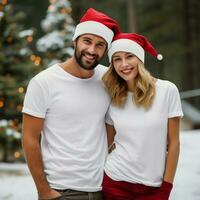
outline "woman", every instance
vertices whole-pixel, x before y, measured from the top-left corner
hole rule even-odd
[[[103,183],[104,200],[168,200],[172,188],[179,155],[179,129],[180,117],[183,116],[179,94],[176,86],[169,81],[157,79],[151,76],[144,66],[144,56],[145,50],[159,59],[162,59],[161,55],[158,55],[154,48],[146,38],[140,35],[132,33],[119,33],[114,39],[108,53],[110,62],[110,68],[104,76],[103,80],[112,100],[108,113],[106,121],[107,122],[108,140],[109,146],[114,139],[115,149],[108,155],[105,167],[105,174]]]

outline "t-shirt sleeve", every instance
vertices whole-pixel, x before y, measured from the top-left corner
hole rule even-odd
[[[41,118],[45,118],[45,117],[48,107],[50,97],[49,96],[49,91],[47,85],[44,81],[42,82],[38,80],[33,78],[30,82],[27,89],[24,101],[22,112],[33,116]]]
[[[107,71],[108,69],[109,68],[103,65],[101,65],[99,64],[96,70],[98,70],[99,76],[100,76],[100,80],[101,80],[103,76]]]
[[[105,121],[106,123],[110,125],[114,125],[112,118],[111,118],[109,110],[108,110],[106,114]]]
[[[168,114],[168,118],[179,117],[183,117],[183,113],[181,103],[181,101],[178,89],[176,86],[177,85],[171,84],[169,90],[169,102],[168,102],[169,104],[168,109],[169,107]]]

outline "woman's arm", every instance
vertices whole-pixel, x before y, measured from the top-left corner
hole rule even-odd
[[[176,117],[172,118],[169,118],[168,121],[168,151],[166,159],[166,163],[164,175],[164,181],[171,183],[173,183],[174,178],[176,171],[179,155],[180,146],[179,135],[180,117]]]

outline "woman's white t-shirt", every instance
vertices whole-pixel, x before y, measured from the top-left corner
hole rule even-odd
[[[179,116],[183,116],[178,88],[172,83],[168,81],[158,79],[156,83],[156,95],[153,103],[150,109],[146,111],[143,107],[138,107],[134,104],[132,99],[133,93],[128,92],[127,100],[124,107],[122,109],[111,104],[108,112],[106,120],[108,124],[113,124],[116,131],[114,142],[117,147],[108,155],[105,167],[105,173],[114,180],[131,182],[134,183],[139,183],[151,186],[158,186],[161,184],[163,177],[165,165],[167,142],[167,132],[168,118],[171,118]]]

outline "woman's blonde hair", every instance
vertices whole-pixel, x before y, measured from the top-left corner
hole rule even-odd
[[[155,82],[153,78],[150,74],[145,68],[143,63],[139,61],[138,68],[138,74],[133,81],[134,81],[134,85],[133,100],[138,107],[142,106],[146,109],[150,108],[151,104],[152,105],[155,94]],[[105,74],[102,79],[107,89],[113,103],[117,106],[122,107],[125,103],[127,96],[128,90],[126,81],[119,76],[116,72],[112,64],[111,64],[108,70]]]

